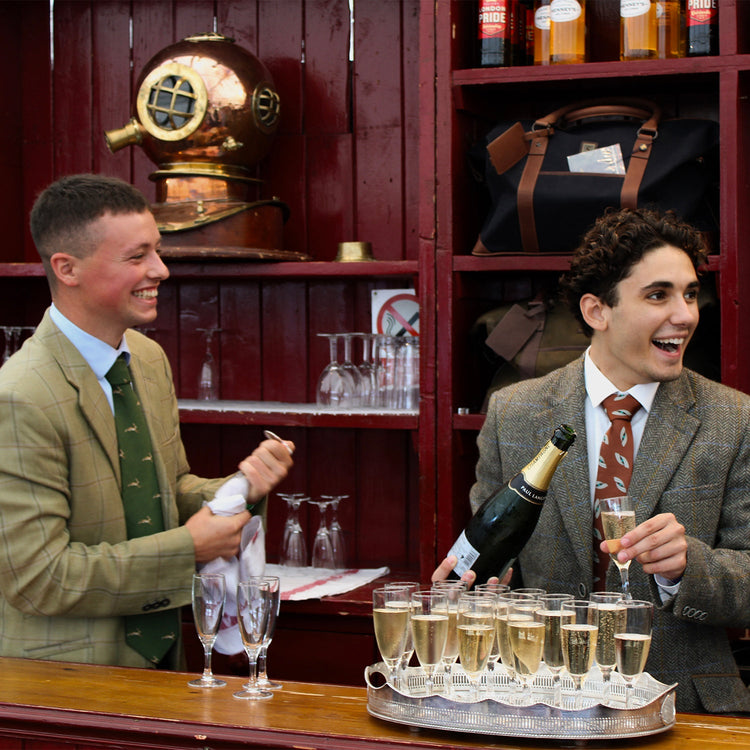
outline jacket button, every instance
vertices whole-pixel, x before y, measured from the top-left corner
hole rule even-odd
[[[581,582],[581,583],[578,584],[578,594],[580,599],[584,599],[588,597],[588,592],[587,588],[585,584]]]

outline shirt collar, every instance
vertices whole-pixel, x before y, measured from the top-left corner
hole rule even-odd
[[[585,351],[584,368],[585,387],[588,396],[594,407],[600,406],[604,399],[610,395],[619,391],[594,363],[590,356],[590,348]],[[651,382],[635,385],[626,392],[636,398],[645,412],[649,412],[659,386],[660,382]]]
[[[91,368],[98,379],[102,380],[120,354],[124,352],[127,365],[130,360],[130,352],[124,335],[117,350],[105,342],[88,333],[74,324],[56,308],[53,302],[50,311],[51,319],[64,335],[68,338]]]

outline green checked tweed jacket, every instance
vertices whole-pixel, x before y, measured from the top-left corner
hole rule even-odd
[[[739,677],[725,627],[750,627],[750,397],[686,370],[677,380],[659,386],[636,458],[629,492],[634,497],[637,524],[661,512],[672,512],[685,527],[688,542],[687,567],[677,595],[662,605],[653,576],[645,574],[637,561],[630,565],[632,597],[655,602],[654,634],[646,670],[662,683],[677,683],[677,709],[681,711],[750,712],[750,694]],[[523,467],[549,438],[555,426],[563,422],[575,427],[577,439],[555,474],[535,532],[514,565],[514,584],[568,593],[586,599],[592,588],[592,516],[584,415],[585,391],[582,358],[540,379],[524,381],[494,393],[478,443],[480,455],[470,499],[473,511],[500,485]],[[617,568],[610,563],[606,590],[620,591]]]
[[[170,368],[162,348],[136,331],[127,331],[133,378],[148,418],[162,498],[166,531],[128,541],[120,492],[120,471],[113,415],[100,384],[78,351],[51,321],[47,312],[34,335],[25,343],[21,351],[0,369],[0,655],[130,666],[149,666],[147,661],[124,643],[124,615],[189,604],[195,561],[191,535],[181,524],[211,497],[222,480],[204,480],[190,474],[179,430],[178,408]],[[180,648],[172,650],[179,661]]]

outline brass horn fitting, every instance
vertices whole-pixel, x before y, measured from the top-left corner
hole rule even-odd
[[[108,148],[113,153],[129,145],[141,145],[143,138],[144,129],[135,117],[132,117],[125,126],[107,131],[104,134]]]

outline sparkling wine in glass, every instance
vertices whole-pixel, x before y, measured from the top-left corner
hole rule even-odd
[[[653,609],[653,604],[648,601],[630,599],[622,601],[622,605],[625,610],[625,618],[614,634],[617,670],[626,682],[625,707],[630,708],[633,702],[635,681],[644,671],[650,647],[652,635]]]
[[[445,593],[432,590],[412,593],[410,622],[415,651],[421,667],[425,674],[425,690],[427,696],[433,695],[434,686],[434,676],[436,668],[441,662],[446,643],[448,632],[448,601]]]
[[[468,590],[468,585],[465,581],[449,579],[432,583],[432,589],[445,594],[447,601],[448,629],[445,648],[443,652],[442,663],[445,676],[445,682],[449,690],[452,688],[452,674],[453,666],[459,657],[459,648],[457,627],[458,607],[459,597]]]
[[[410,602],[410,589],[404,586],[402,587],[381,587],[373,590],[373,621],[376,640],[381,656],[389,671],[389,679],[395,687],[399,687],[400,677],[400,666],[406,646],[407,633],[409,632]]]
[[[407,634],[403,652],[400,664],[400,668],[401,672],[405,672],[408,667],[414,653],[414,647],[411,632],[411,628],[407,626]],[[412,581],[393,581],[384,583],[384,588],[406,588],[408,592],[408,600],[411,601],[411,595],[419,590],[420,586],[418,582]]]
[[[458,648],[461,665],[469,680],[472,700],[478,699],[480,677],[486,671],[495,638],[494,613],[495,596],[482,592],[468,592],[459,596],[457,607],[457,622]]]
[[[542,658],[553,679],[553,702],[555,706],[561,706],[561,678],[560,674],[564,666],[561,630],[563,624],[572,621],[572,613],[562,611],[562,602],[574,599],[573,594],[553,593],[540,596],[540,609],[535,612],[535,619],[544,624],[544,645]]]
[[[592,667],[596,649],[598,633],[598,609],[596,604],[587,600],[579,600],[573,599],[562,603],[561,610],[571,614],[571,621],[561,625],[561,640],[565,667],[574,682],[575,692],[575,709],[581,708],[583,682]]]
[[[218,634],[222,618],[226,595],[226,587],[224,574],[202,574],[198,573],[193,575],[192,582],[192,608],[196,631],[204,650],[204,667],[202,677],[187,682],[191,687],[212,688],[225,686],[226,682],[215,677],[212,672],[211,661],[213,647]]]
[[[590,596],[590,600],[598,605],[598,634],[595,661],[601,672],[604,685],[604,703],[608,700],[611,688],[611,674],[616,665],[615,633],[620,631],[624,622],[626,611],[623,605],[623,595],[618,592],[593,592]]]
[[[253,577],[238,583],[237,594],[237,613],[241,637],[249,662],[249,681],[240,691],[233,693],[234,697],[249,700],[260,700],[272,698],[274,693],[257,685],[257,658],[264,639],[268,623],[271,604],[270,587],[268,582],[259,577]]]
[[[531,686],[541,663],[543,652],[545,631],[544,624],[536,619],[536,615],[541,606],[540,599],[527,600],[517,600],[510,603],[508,615],[508,637],[513,658],[514,670],[521,683],[521,700],[527,704],[531,703]]]
[[[599,504],[604,535],[610,551],[610,557],[617,566],[621,577],[622,593],[625,598],[631,598],[629,587],[629,572],[630,560],[622,564],[616,557],[622,547],[620,541],[623,536],[634,529],[636,525],[634,508],[630,497],[626,495],[598,500]]]

